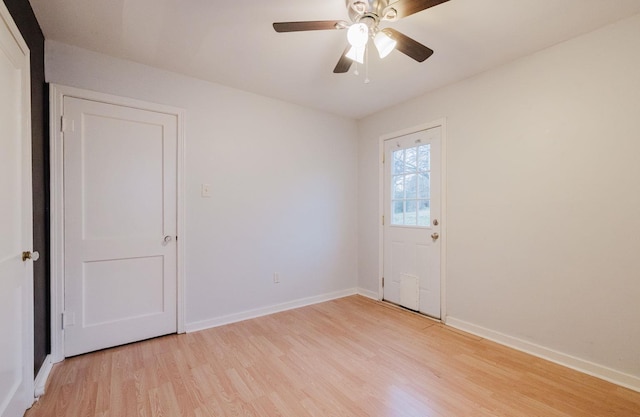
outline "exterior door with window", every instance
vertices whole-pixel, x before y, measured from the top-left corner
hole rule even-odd
[[[384,299],[435,318],[440,318],[440,206],[440,167],[441,127],[436,127],[384,141],[384,240],[383,245]]]

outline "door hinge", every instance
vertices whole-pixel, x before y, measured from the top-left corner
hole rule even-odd
[[[382,224],[384,227],[385,223],[385,217],[383,214],[382,219]]]
[[[74,120],[66,118],[67,117],[62,116],[61,119],[61,125],[60,123],[61,128],[61,132],[73,132],[75,127],[74,124]]]
[[[382,277],[382,286],[384,289],[384,277]]]
[[[66,311],[62,313],[62,329],[64,329],[67,327],[75,325],[75,314],[72,312],[66,312]]]
[[[382,162],[384,165],[386,157],[386,153],[383,153],[382,158]]]

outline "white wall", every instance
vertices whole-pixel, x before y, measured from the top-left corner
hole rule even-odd
[[[378,140],[381,135],[447,117],[448,198],[446,303],[448,320],[487,334],[506,335],[504,339],[541,347],[548,352],[557,351],[569,362],[573,355],[584,369],[593,363],[597,371],[621,379],[640,390],[640,185],[640,15],[599,30],[360,120],[359,181],[359,286],[374,292],[378,289]]]
[[[46,79],[50,82],[179,107],[186,109],[186,323],[209,322],[222,317],[311,297],[316,297],[356,288],[357,281],[357,127],[354,121],[218,85],[98,54],[52,41],[46,41]],[[211,184],[214,197],[206,200],[200,197],[200,183]],[[273,284],[273,272],[279,272],[281,283]]]

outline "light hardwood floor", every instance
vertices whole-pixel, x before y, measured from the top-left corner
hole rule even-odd
[[[419,315],[358,296],[354,296],[186,335],[173,335],[71,358],[55,366],[43,397],[25,416],[30,417],[68,417],[191,416],[195,417],[228,416],[420,416],[640,416],[640,394],[476,337],[456,331]]]

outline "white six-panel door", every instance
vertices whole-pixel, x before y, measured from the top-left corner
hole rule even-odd
[[[32,251],[32,211],[31,156],[29,51],[4,4],[0,1],[0,230],[2,234],[0,238],[0,417],[20,417],[34,401],[33,375],[33,262],[23,257],[23,253]]]
[[[386,140],[384,144],[384,187],[383,274],[384,280],[383,299],[423,313],[435,318],[441,317],[440,281],[440,242],[441,220],[440,216],[441,204],[440,196],[441,172],[441,126]]]
[[[173,115],[72,97],[64,97],[63,124],[64,163],[64,239],[65,303],[63,320],[66,357],[166,334],[177,332],[177,272],[176,268],[177,190],[177,117]]]

